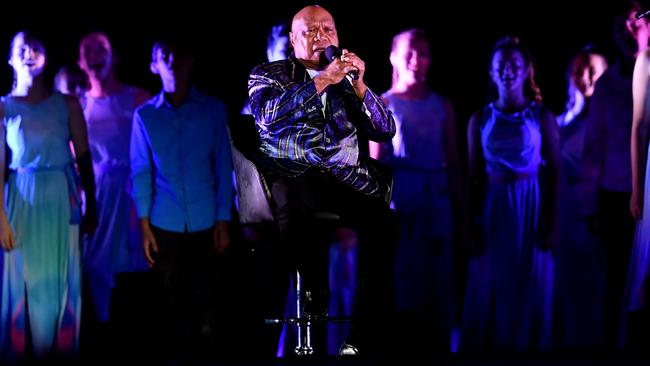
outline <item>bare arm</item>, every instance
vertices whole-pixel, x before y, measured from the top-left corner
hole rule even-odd
[[[560,167],[560,141],[559,130],[554,115],[548,109],[542,109],[540,116],[540,127],[542,138],[542,146],[541,153],[545,163],[545,172],[544,176],[547,196],[542,198],[544,212],[541,212],[540,218],[544,222],[540,226],[542,229],[542,240],[541,244],[543,249],[552,249],[558,244],[559,238],[559,187],[560,181],[559,177]]]
[[[388,153],[388,149],[387,145],[389,142],[382,143],[370,140],[369,143],[369,153],[370,157],[376,160],[381,160],[385,159]],[[389,110],[388,105],[389,105],[388,100],[382,94],[381,99],[386,109]]]
[[[95,179],[89,147],[86,123],[81,107],[77,99],[72,96],[65,96],[69,112],[69,123],[72,141],[83,188],[85,195],[86,210],[82,222],[82,232],[89,234],[93,233],[97,225],[97,217],[95,197]]]
[[[631,215],[638,220],[642,215],[643,209],[643,205],[645,170],[645,165],[647,160],[648,140],[648,123],[645,117],[646,113],[647,92],[650,75],[650,50],[646,50],[637,58],[634,70],[632,91],[633,97],[633,109],[631,141],[632,193],[630,203],[630,209]]]
[[[4,187],[6,183],[5,171],[4,167],[6,166],[6,130],[3,122],[0,128],[0,196],[0,246],[4,251],[9,251],[15,248],[15,239],[12,228],[9,224],[5,204],[5,194]],[[0,116],[4,117],[4,104],[0,102]]]
[[[79,103],[75,97],[65,96],[70,116],[69,122],[70,132],[75,154],[77,157],[81,157],[89,152],[89,147],[87,131],[84,115]]]

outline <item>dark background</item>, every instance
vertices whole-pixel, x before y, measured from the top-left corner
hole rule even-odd
[[[471,113],[483,104],[488,81],[487,68],[489,52],[495,41],[505,34],[518,34],[531,49],[538,65],[537,76],[547,106],[558,114],[564,108],[566,83],[565,72],[567,63],[572,54],[589,41],[611,50],[612,20],[625,2],[621,0],[550,2],[546,1],[434,2],[408,0],[386,1],[381,6],[379,1],[338,1],[319,2],[334,15],[339,33],[340,45],[360,55],[367,64],[366,81],[374,91],[383,92],[390,87],[391,68],[388,58],[392,35],[411,26],[419,26],[428,31],[432,42],[433,64],[430,73],[431,87],[447,96],[455,106],[461,131]],[[150,50],[153,39],[161,32],[184,34],[190,37],[197,47],[196,84],[207,93],[217,95],[226,102],[232,114],[238,112],[245,100],[247,75],[253,66],[265,61],[266,35],[271,25],[283,20],[290,20],[297,10],[314,2],[300,1],[235,2],[229,3],[191,0],[179,1],[162,1],[156,2],[62,2],[46,5],[31,3],[4,5],[0,30],[0,48],[8,55],[10,38],[16,31],[26,27],[46,32],[49,63],[54,69],[66,62],[76,62],[78,53],[77,45],[80,36],[90,30],[106,30],[119,57],[117,69],[119,78],[128,83],[138,85],[157,93],[160,86],[157,78],[149,72]],[[6,94],[11,87],[12,72],[8,64],[0,69],[0,93]]]
[[[562,111],[566,97],[566,65],[572,55],[587,43],[595,43],[612,55],[611,35],[615,16],[620,14],[624,0],[507,1],[501,0],[479,2],[408,0],[357,1],[347,0],[331,0],[318,2],[332,13],[337,23],[341,47],[355,52],[367,63],[366,82],[378,94],[390,88],[391,67],[388,59],[392,37],[402,30],[415,26],[424,28],[431,38],[433,63],[429,74],[431,87],[449,98],[455,107],[458,119],[459,141],[463,147],[465,126],[470,115],[484,103],[488,80],[487,66],[490,50],[497,39],[506,34],[519,35],[530,48],[537,62],[537,80],[544,96],[544,102],[555,114]],[[289,21],[298,10],[312,2],[302,1],[232,2],[204,0],[161,0],[157,2],[123,1],[110,2],[104,1],[51,2],[48,6],[29,1],[18,4],[2,4],[0,11],[0,54],[8,55],[10,40],[15,33],[25,27],[45,32],[49,67],[55,70],[63,64],[77,62],[79,37],[91,30],[105,30],[109,36],[118,57],[117,77],[126,83],[141,86],[155,93],[160,89],[159,79],[149,72],[151,44],[159,33],[176,33],[188,36],[194,41],[197,52],[195,83],[205,92],[218,96],[226,102],[231,114],[238,113],[246,99],[246,84],[248,73],[255,65],[266,61],[266,35],[271,26],[281,21]],[[0,95],[8,94],[12,81],[12,69],[4,62],[0,69]],[[235,277],[237,270],[229,270],[233,277],[222,281],[234,284],[233,288],[244,280]],[[125,307],[132,311],[134,295],[129,294],[124,301]],[[232,298],[247,299],[250,294],[242,294],[231,288]],[[133,331],[135,320],[127,326],[133,337],[142,334]],[[242,262],[222,260],[223,264],[230,263],[233,267]],[[235,308],[225,314],[239,314]],[[232,329],[242,328],[238,322]],[[129,285],[139,290],[138,285]]]

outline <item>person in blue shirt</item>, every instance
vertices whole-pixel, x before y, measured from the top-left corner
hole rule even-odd
[[[218,99],[201,94],[190,85],[190,73],[194,62],[191,50],[181,39],[165,39],[154,43],[150,70],[161,78],[163,90],[134,111],[131,144],[131,160],[134,200],[141,223],[145,256],[154,273],[161,276],[169,307],[170,324],[165,342],[170,342],[166,352],[188,352],[204,338],[199,338],[201,334],[209,334],[211,311],[214,307],[215,255],[221,253],[230,245],[229,225],[232,197],[231,173],[232,165],[225,104]]]

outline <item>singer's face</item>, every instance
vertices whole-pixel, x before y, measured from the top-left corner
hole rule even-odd
[[[321,55],[328,46],[333,45],[338,46],[338,37],[336,27],[331,14],[322,8],[318,7],[309,7],[300,11],[294,18],[292,24],[292,30],[290,34],[290,38],[296,58],[302,61],[306,62],[307,66],[314,67],[320,64]]]
[[[490,74],[499,91],[519,91],[523,92],[523,87],[529,71],[523,56],[518,50],[499,50],[494,55],[492,61]]]

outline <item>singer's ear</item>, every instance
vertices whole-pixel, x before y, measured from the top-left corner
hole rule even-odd
[[[294,46],[294,36],[295,36],[293,32],[291,30],[289,33],[289,40],[293,49]]]

